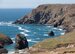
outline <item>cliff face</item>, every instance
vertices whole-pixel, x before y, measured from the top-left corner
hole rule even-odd
[[[52,4],[48,5],[50,4],[44,4],[46,5],[42,5],[38,6],[35,10],[34,8],[31,13],[25,16],[20,19],[15,21],[14,23],[17,24],[28,24],[26,23],[31,24],[33,23],[38,24],[50,24],[56,27],[59,27],[57,26],[64,28],[62,29],[66,29],[68,33],[70,31],[71,31],[75,29],[75,4]]]

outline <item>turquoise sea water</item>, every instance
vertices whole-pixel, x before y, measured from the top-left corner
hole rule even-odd
[[[37,24],[39,25],[33,24],[28,24],[22,25],[10,24],[17,19],[18,19],[26,14],[27,14],[32,11],[30,10],[32,9],[13,9],[7,10],[9,9],[2,9],[4,10],[0,10],[0,33],[2,33],[8,36],[12,39],[14,43],[12,45],[6,46],[4,47],[6,48],[10,51],[13,51],[15,46],[15,38],[16,34],[20,33],[25,35],[29,43],[29,46],[32,46],[37,43],[45,39],[50,38],[54,38],[52,36],[48,36],[48,34],[50,31],[54,31],[55,35],[54,37],[56,37],[64,34],[64,30],[60,29],[61,28],[56,28],[52,26],[48,25],[43,25]]]

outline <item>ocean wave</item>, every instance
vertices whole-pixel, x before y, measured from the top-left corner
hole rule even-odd
[[[64,33],[59,33],[62,35],[66,34],[63,32]]]
[[[59,28],[52,28],[56,30]]]
[[[63,29],[59,28],[51,28],[55,30],[63,31]]]
[[[26,36],[30,36],[24,32],[19,32],[22,34]]]
[[[12,21],[8,21],[10,22],[0,22],[0,25],[11,25],[12,23]]]
[[[18,26],[19,31],[20,30],[24,30],[22,31],[26,30],[22,28],[23,27]]]
[[[31,39],[27,39],[28,42],[35,42],[35,43],[39,41],[35,41]]]
[[[15,38],[11,38],[11,39],[13,42],[14,44],[15,42]]]
[[[49,28],[53,26],[47,26]]]
[[[44,34],[44,36],[48,36],[48,34]]]
[[[15,53],[15,49],[14,51],[9,51],[8,54],[14,54]]]
[[[59,28],[58,30],[62,31],[64,29]]]
[[[14,26],[19,28],[18,29],[23,31],[26,32],[31,32],[29,30],[25,29],[20,26],[16,26],[16,25]]]
[[[32,39],[27,39],[28,42],[32,41]]]

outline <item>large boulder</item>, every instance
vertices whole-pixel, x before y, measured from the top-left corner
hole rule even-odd
[[[7,36],[3,34],[0,34],[0,45],[8,45],[13,43],[13,41]]]
[[[28,48],[28,42],[25,36],[21,34],[17,34],[15,42],[16,42],[16,47],[15,48],[20,50],[23,49]]]

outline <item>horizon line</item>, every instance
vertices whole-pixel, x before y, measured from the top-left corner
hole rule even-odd
[[[34,9],[41,5],[51,5],[55,4],[60,5],[71,5],[75,4],[75,3],[51,3],[49,4],[42,4],[38,5],[35,7],[0,7],[0,9],[27,9],[25,8],[30,9]]]

